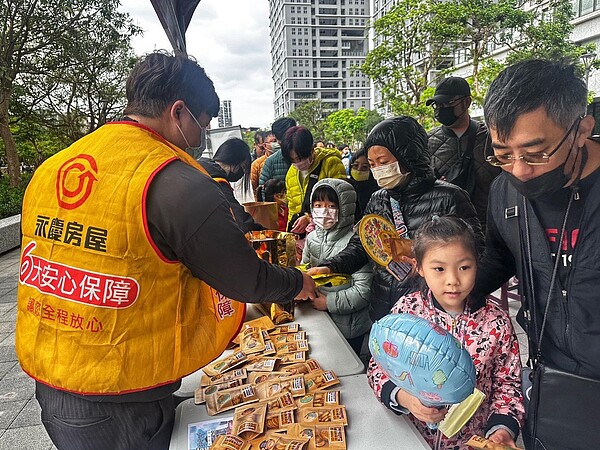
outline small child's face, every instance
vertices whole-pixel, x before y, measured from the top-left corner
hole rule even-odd
[[[337,203],[327,200],[317,200],[313,202],[313,208],[324,208],[337,209],[338,207]]]
[[[477,267],[475,255],[459,241],[453,241],[432,246],[425,254],[417,272],[424,278],[428,286],[439,303],[448,312],[463,312],[466,299],[474,287]]]

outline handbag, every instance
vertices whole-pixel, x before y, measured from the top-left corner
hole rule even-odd
[[[525,302],[526,314],[528,321],[530,358],[529,362],[534,368],[524,368],[522,372],[522,386],[526,415],[525,426],[523,430],[523,440],[527,450],[586,450],[600,447],[600,417],[597,412],[600,398],[600,381],[564,371],[544,362],[541,347],[553,289],[556,283],[561,247],[558,247],[551,279],[540,331],[537,333],[535,298],[529,229],[528,210],[523,201],[526,234],[527,268],[527,277],[530,284],[529,288],[532,298],[531,302]],[[566,210],[560,235],[560,243],[564,237],[568,215],[575,195],[574,191]],[[537,346],[534,347],[533,332],[537,335]]]

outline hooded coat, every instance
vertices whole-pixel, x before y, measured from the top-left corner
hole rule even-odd
[[[382,146],[388,149],[396,158],[401,166],[412,174],[408,184],[390,189],[380,189],[373,194],[363,214],[376,214],[394,223],[392,208],[390,199],[394,197],[399,203],[407,230],[411,238],[422,223],[431,219],[432,215],[455,215],[467,221],[475,232],[479,242],[484,243],[477,214],[466,192],[460,188],[444,181],[436,180],[431,165],[431,159],[427,147],[427,136],[424,130],[413,118],[402,116],[383,120],[370,133],[365,144],[367,150],[374,146]],[[400,283],[383,266],[377,266],[373,277],[370,316],[373,321],[386,315],[399,298],[419,289],[417,277],[408,277]],[[328,266],[334,272],[351,274],[365,265],[370,259],[363,247],[359,237],[355,235],[344,250],[335,256],[322,261],[320,265]]]
[[[367,263],[356,272],[352,274],[351,283],[336,287],[319,287],[320,291],[326,294],[327,300],[327,308],[333,321],[347,339],[358,337],[368,332],[371,326],[368,310],[372,277],[371,263]],[[320,260],[334,256],[344,249],[354,234],[353,228],[356,205],[356,194],[351,184],[343,180],[327,178],[320,181],[316,184],[313,193],[319,186],[326,185],[331,187],[337,194],[339,206],[338,222],[331,229],[327,230],[317,226],[315,230],[307,236],[302,259],[303,264],[317,265]]]

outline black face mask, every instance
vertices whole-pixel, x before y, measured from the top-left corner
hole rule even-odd
[[[244,175],[244,171],[243,168],[237,168],[236,170],[228,173],[226,179],[230,182],[236,182],[240,180]]]
[[[449,107],[439,108],[435,111],[434,116],[436,120],[446,126],[450,126],[456,122],[460,116],[457,116],[454,112],[454,105]]]

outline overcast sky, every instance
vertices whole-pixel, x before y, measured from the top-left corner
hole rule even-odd
[[[193,16],[186,35],[188,53],[196,58],[212,80],[221,100],[232,100],[232,123],[248,127],[252,126],[263,127],[269,126],[273,119],[273,83],[271,77],[270,43],[268,22],[269,0],[201,0]],[[144,30],[144,36],[133,39],[133,47],[139,55],[158,49],[172,49],[156,14],[149,0],[123,0],[121,10],[128,12],[136,24]],[[212,123],[213,128],[217,126],[216,118]]]

